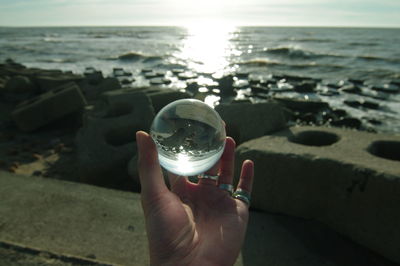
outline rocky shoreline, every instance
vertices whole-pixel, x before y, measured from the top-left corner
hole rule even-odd
[[[134,131],[141,129],[148,130],[154,114],[169,102],[182,98],[195,98],[203,100],[209,95],[220,96],[220,105],[215,108],[226,121],[228,133],[240,143],[283,128],[287,125],[309,125],[343,127],[374,132],[380,131],[373,126],[383,122],[366,116],[363,120],[351,116],[346,110],[332,107],[322,100],[310,99],[306,96],[302,99],[283,96],[281,92],[290,91],[301,93],[316,92],[323,95],[333,95],[343,91],[355,94],[365,94],[365,90],[361,89],[364,80],[350,80],[336,84],[331,83],[321,88],[321,80],[305,77],[271,75],[268,79],[256,78],[241,72],[214,80],[218,85],[207,86],[207,92],[199,90],[203,86],[192,79],[198,75],[178,69],[171,71],[175,78],[186,82],[186,89],[178,89],[171,87],[171,80],[162,72],[144,68],[141,72],[151,85],[147,87],[133,87],[135,76],[121,68],[115,68],[111,77],[104,77],[102,72],[89,66],[83,74],[26,67],[9,59],[0,65],[0,104],[1,112],[0,123],[1,133],[0,138],[2,149],[0,163],[1,169],[16,173],[38,176],[48,176],[67,180],[88,182],[117,188],[138,190],[137,179],[128,178],[125,166],[129,157],[135,157]],[[390,93],[399,93],[399,81],[394,80],[381,86],[370,86],[375,97],[381,98]],[[357,101],[347,100],[342,104],[365,110],[381,108],[375,101]],[[124,180],[102,181],[99,176],[109,174],[119,168],[123,170]],[[117,158],[111,163],[106,152],[112,152]],[[247,91],[252,97],[240,90],[245,87],[250,87]],[[130,162],[129,170],[132,174],[135,169]],[[100,170],[99,166],[110,165]],[[96,176],[95,180],[90,176]],[[100,148],[102,142],[104,147]]]
[[[257,79],[243,72],[215,79],[219,86],[209,86],[207,92],[200,90],[201,85],[192,80],[193,75],[177,69],[171,73],[181,80],[185,80],[186,89],[174,88],[162,73],[145,68],[141,72],[150,82],[150,86],[140,87],[132,86],[133,76],[122,69],[114,69],[112,77],[104,77],[102,73],[93,68],[87,68],[84,74],[26,67],[8,59],[0,67],[0,170],[22,175],[65,180],[136,192],[140,191],[136,164],[137,160],[135,134],[136,130],[148,130],[155,115],[163,106],[177,99],[188,98],[206,99],[210,94],[221,98],[215,109],[226,123],[227,134],[234,137],[238,145],[236,156],[238,161],[249,158],[256,162],[255,182],[254,207],[262,211],[282,213],[320,221],[342,234],[396,262],[400,262],[396,247],[400,246],[400,236],[397,229],[398,215],[400,167],[398,167],[400,138],[394,134],[375,134],[380,121],[370,118],[360,119],[353,117],[343,109],[331,107],[326,101],[306,98],[308,92],[330,95],[344,91],[355,94],[365,94],[364,81],[350,80],[340,84],[326,84],[330,89],[321,89],[323,81],[305,77],[283,76],[271,76],[267,79]],[[399,92],[399,82],[392,81],[381,87],[369,87],[376,97]],[[363,110],[377,109],[381,108],[377,102],[347,100],[342,104]],[[305,93],[303,99],[286,97],[281,91]],[[251,97],[247,97],[240,88],[248,84]],[[267,166],[275,160],[274,166]],[[264,101],[254,100],[265,97]],[[335,173],[341,173],[338,179]]]

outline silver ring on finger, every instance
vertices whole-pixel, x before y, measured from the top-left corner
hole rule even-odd
[[[236,199],[240,200],[246,204],[248,206],[250,206],[250,202],[251,198],[250,194],[246,191],[240,188],[238,188],[234,193],[233,191],[232,197]]]
[[[218,181],[219,177],[219,175],[211,175],[205,174],[201,174],[197,177],[200,179],[209,179],[214,181]]]
[[[231,196],[233,193],[233,186],[230,184],[219,184],[218,188],[219,187],[221,189],[227,191]]]

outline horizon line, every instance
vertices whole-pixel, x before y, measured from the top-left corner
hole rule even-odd
[[[273,27],[280,28],[278,27],[287,28],[359,28],[382,29],[400,29],[400,26],[388,25],[384,26],[376,25],[282,25],[260,24],[237,24],[239,25],[230,24],[230,26],[235,27]],[[55,28],[60,27],[58,28],[87,27],[97,27],[101,28],[112,27],[184,27],[182,28],[193,26],[189,23],[188,25],[180,24],[163,25],[151,24],[138,24],[126,25],[122,24],[118,25],[94,25],[90,24],[86,25],[0,25],[0,28]]]

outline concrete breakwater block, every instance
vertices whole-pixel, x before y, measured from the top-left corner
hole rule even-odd
[[[103,78],[92,76],[86,76],[86,79],[81,80],[78,84],[82,90],[88,102],[95,102],[101,94],[110,91],[117,90],[121,89],[121,85],[117,78]]]
[[[139,92],[139,91],[145,93],[151,100],[155,113],[158,113],[163,107],[172,102],[176,100],[187,98],[191,98],[189,93],[180,91],[176,89],[162,88],[161,88],[157,86],[150,86],[148,87],[140,87],[132,88],[124,90],[124,89],[119,91],[118,93],[122,93]]]
[[[135,130],[143,130],[148,131],[156,113],[163,107],[171,102],[179,99],[188,98],[189,94],[171,89],[162,89],[155,87],[144,87],[140,88],[123,89],[107,92],[102,94],[92,113],[93,114],[98,117],[107,118],[111,117],[114,118],[129,113],[135,109],[138,109],[142,113],[133,117],[128,118],[130,122],[137,121],[134,123],[141,122],[135,128],[131,130],[131,134],[126,136],[131,142],[135,141]],[[127,171],[130,177],[136,185],[139,184],[139,180],[136,165],[137,160],[136,147],[124,153],[119,152],[119,156],[125,153],[124,166],[120,170],[124,171],[124,176]],[[102,165],[106,166],[110,169],[107,171],[101,171],[101,173],[95,173],[94,178],[99,179],[99,175],[104,177],[104,173],[111,171],[111,170],[116,171],[114,163],[108,162]],[[102,152],[96,153],[98,157],[101,157],[104,152],[109,152],[114,153],[109,150]],[[126,158],[131,159],[129,165],[125,164]],[[93,143],[93,148],[97,149],[101,149]],[[112,123],[116,128],[123,126]],[[93,176],[90,174],[86,173],[86,176]],[[108,149],[105,145],[101,147]],[[107,179],[106,175],[103,179]],[[96,123],[103,123],[101,122],[93,122]]]
[[[79,82],[85,78],[81,75],[65,73],[55,73],[53,74],[48,74],[46,75],[44,74],[34,77],[34,79],[39,86],[42,92],[46,92],[64,84],[72,82]]]
[[[12,117],[19,128],[24,131],[32,131],[39,128],[64,116],[82,110],[86,104],[86,101],[78,86],[74,83],[68,83],[22,103],[16,106],[15,110],[12,113]]]
[[[258,103],[254,104],[244,102],[246,103],[222,104],[218,105],[215,109],[220,115],[223,120],[225,121],[226,125],[227,134],[233,137],[237,143],[241,143],[251,139],[257,138],[269,133],[280,130],[286,127],[286,120],[284,116],[283,110],[280,105],[275,102]]]
[[[144,214],[141,207],[139,194],[102,188],[95,186],[46,178],[15,175],[0,171],[0,265],[142,265],[149,265],[149,253],[145,228]],[[251,211],[245,242],[235,266],[247,265],[256,266],[270,265],[279,266],[345,266],[352,265],[375,266],[393,266],[394,264],[343,238],[319,223],[298,218]],[[41,260],[24,260],[22,264],[14,251],[9,261],[2,251],[3,243],[23,248],[31,254],[44,258],[45,263],[34,263]],[[68,258],[67,263],[58,263],[60,258]]]
[[[243,143],[237,150],[237,167],[243,159],[252,159],[255,163],[255,178],[252,199],[252,206],[259,209],[302,217],[315,219],[324,223],[340,233],[396,262],[400,263],[400,143],[400,136],[377,134],[332,128],[308,127],[295,127]]]
[[[145,94],[140,92],[124,93],[118,93],[118,91],[103,95],[93,110],[88,112],[84,115],[82,128],[78,131],[76,139],[78,155],[78,160],[80,176],[83,181],[95,184],[121,188],[121,185],[125,185],[127,175],[127,163],[137,152],[135,136],[136,131],[141,130],[149,130],[152,121],[154,117],[154,110],[150,100]]]

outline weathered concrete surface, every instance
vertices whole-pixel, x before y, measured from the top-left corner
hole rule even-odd
[[[128,182],[127,163],[136,153],[136,146],[135,133],[139,130],[149,130],[152,121],[154,117],[154,111],[149,98],[144,93],[136,92],[136,93],[120,95],[117,94],[109,97],[103,97],[94,110],[85,114],[83,121],[83,127],[78,131],[76,139],[78,156],[79,169],[81,180],[94,184],[121,188],[124,186],[133,186]]]
[[[255,163],[255,181],[252,196],[252,206],[259,209],[319,220],[341,233],[387,257],[396,262],[400,262],[400,162],[400,137],[330,128],[308,127],[296,127],[244,143],[237,148],[237,167],[243,159],[252,159]]]
[[[148,265],[148,250],[142,211],[138,194],[123,192],[74,183],[31,177],[16,176],[0,172],[0,240],[64,255],[97,260],[111,264],[132,265]]]
[[[95,102],[101,94],[105,92],[110,91],[121,89],[121,85],[117,78],[106,78],[100,79],[100,78],[95,81],[90,77],[87,77],[79,82],[78,84],[82,91],[89,103],[90,102]]]
[[[163,107],[172,102],[176,100],[187,98],[191,98],[189,93],[180,91],[175,89],[163,88],[155,86],[151,86],[149,87],[140,87],[125,89],[120,90],[120,92],[142,92],[146,94],[151,100],[155,113],[158,113]]]
[[[18,254],[13,254],[6,250],[0,248],[0,254],[7,254],[0,257],[0,264],[14,262],[15,256],[22,256],[26,250],[33,250],[28,254],[47,255],[58,260],[44,260],[40,258],[34,259],[42,265],[53,265],[58,261],[66,262],[65,265],[86,265],[91,261],[115,265],[149,265],[149,259],[143,214],[140,204],[140,198],[138,194],[113,190],[82,184],[35,177],[26,177],[0,172],[0,246],[4,248],[10,243],[18,248]],[[378,265],[385,266],[394,264],[343,238],[319,223],[285,216],[251,212],[247,235],[242,251],[235,265],[313,266],[328,265],[348,266],[353,265],[373,266]],[[17,260],[27,261],[22,257]]]
[[[86,103],[86,101],[79,88],[75,83],[68,83],[38,96],[20,104],[16,107],[12,114],[14,120],[19,128],[24,131],[32,131],[58,119],[66,115],[77,112],[82,111]]]
[[[286,127],[286,120],[282,109],[279,104],[272,102],[268,102],[264,103],[259,103],[255,104],[249,103],[220,104],[215,109],[220,115],[226,124],[227,135],[232,136],[238,144],[251,139],[257,138],[272,132],[280,130]]]
[[[82,75],[78,75],[69,73],[56,73],[58,72],[52,73],[51,72],[47,75],[43,75],[37,74],[34,78],[36,82],[37,83],[38,83],[40,88],[42,92],[46,92],[54,89],[55,88],[71,82],[79,82],[84,78]]]

